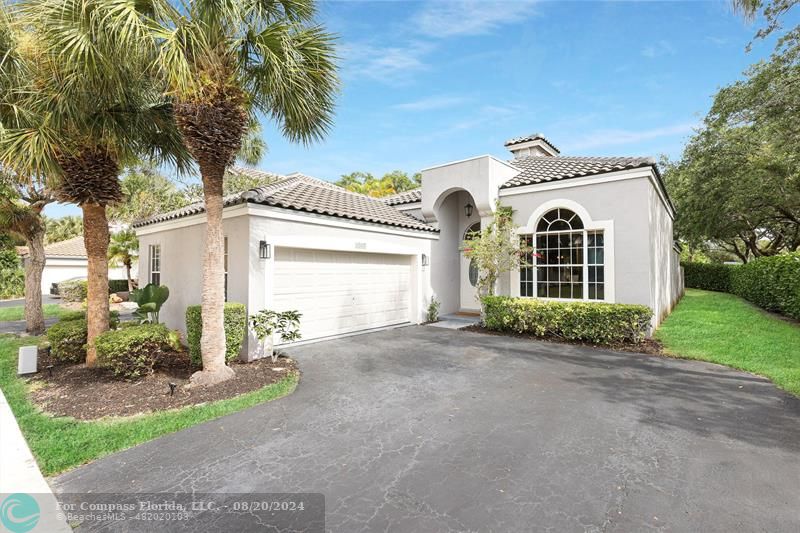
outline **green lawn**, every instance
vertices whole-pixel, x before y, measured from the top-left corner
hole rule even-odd
[[[0,308],[0,322],[22,320],[24,319],[24,306],[16,306],[14,307],[6,307]],[[59,304],[47,304],[43,306],[43,313],[46,318],[53,317],[58,317],[63,313],[68,311],[60,306]]]
[[[12,409],[43,474],[52,475],[103,456],[178,430],[268,401],[282,397],[292,392],[297,384],[297,375],[288,376],[282,380],[258,390],[233,398],[202,405],[145,415],[88,422],[67,418],[54,418],[43,414],[27,399],[27,383],[16,376],[17,352],[19,345],[36,342],[36,338],[19,339],[11,336],[0,336],[0,386]]]
[[[740,298],[729,294],[692,289],[688,289],[684,298],[656,332],[655,337],[662,342],[667,353],[683,358],[702,360],[725,365],[767,377],[780,387],[800,397],[800,325],[770,315]]]

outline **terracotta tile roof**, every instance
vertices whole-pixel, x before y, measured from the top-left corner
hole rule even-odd
[[[510,139],[503,144],[507,147],[514,145],[537,140],[541,140],[554,150],[556,152],[560,153],[560,150],[546,138],[540,133],[534,133],[529,135],[517,137]]]
[[[76,257],[83,258],[87,257],[83,236],[79,236],[66,240],[49,244],[44,247],[45,257]],[[28,247],[18,247],[18,252],[20,256],[28,256]]]
[[[617,171],[651,166],[655,167],[655,159],[647,157],[604,157],[542,156],[526,156],[513,159],[510,163],[521,170],[520,174],[504,183],[500,188],[505,189],[519,186],[593,175]]]
[[[399,205],[417,202],[421,201],[422,195],[422,188],[416,188],[389,196],[381,198],[383,202],[389,205]]]
[[[247,203],[253,203],[312,213],[424,231],[436,232],[435,228],[399,211],[379,199],[348,191],[329,182],[301,174],[295,173],[267,186],[259,187],[228,196],[224,198],[224,207]],[[205,211],[203,202],[197,202],[181,209],[158,215],[135,223],[134,228],[201,213]]]

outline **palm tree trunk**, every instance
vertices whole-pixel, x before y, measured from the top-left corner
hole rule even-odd
[[[32,335],[39,335],[43,333],[45,328],[42,304],[42,292],[41,287],[43,270],[45,265],[44,238],[44,226],[29,235],[26,244],[28,248],[29,255],[25,262],[25,301],[24,310],[26,325],[26,332]]]
[[[224,235],[222,223],[223,205],[223,178],[226,167],[202,162],[199,164],[203,182],[206,213],[207,219],[201,302],[202,330],[201,337],[202,371],[192,374],[191,381],[193,385],[210,385],[233,377],[234,371],[225,364],[225,356],[226,342],[224,328]]]
[[[133,288],[131,274],[131,266],[132,266],[130,261],[126,261],[125,264],[127,280],[128,292],[132,292]]]
[[[96,349],[93,343],[96,337],[109,329],[109,302],[108,261],[107,256],[110,237],[105,206],[92,203],[83,203],[81,207],[83,212],[84,240],[88,262],[87,307],[87,347],[86,366],[91,367],[96,366]]]

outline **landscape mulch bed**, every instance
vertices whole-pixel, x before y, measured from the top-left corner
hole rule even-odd
[[[461,330],[499,336],[509,336],[546,342],[577,345],[593,348],[654,355],[664,355],[663,348],[660,342],[653,339],[646,339],[641,343],[618,343],[601,345],[569,340],[553,336],[547,337],[542,337],[529,334],[510,332],[502,332],[488,329],[478,325],[471,325],[460,329]]]
[[[229,364],[235,373],[235,377],[212,386],[197,388],[187,388],[191,374],[199,369],[191,364],[187,353],[170,353],[161,357],[154,373],[136,381],[126,381],[114,378],[108,370],[87,367],[82,364],[65,365],[54,362],[46,351],[39,351],[39,372],[28,379],[32,385],[31,400],[45,412],[57,416],[67,416],[83,420],[93,420],[110,416],[127,416],[200,404],[233,397],[256,390],[282,379],[298,369],[293,359],[280,356],[274,364],[270,357],[249,363],[233,362]],[[176,384],[174,395],[170,395],[170,383]],[[52,373],[46,368],[53,364]]]

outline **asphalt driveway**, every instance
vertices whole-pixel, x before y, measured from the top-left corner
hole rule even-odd
[[[763,379],[715,365],[423,327],[408,327],[291,349],[304,374],[294,395],[137,446],[51,480],[56,492],[144,492],[167,491],[226,492],[320,492],[325,494],[327,528],[332,531],[642,531],[800,531],[800,403]]]

